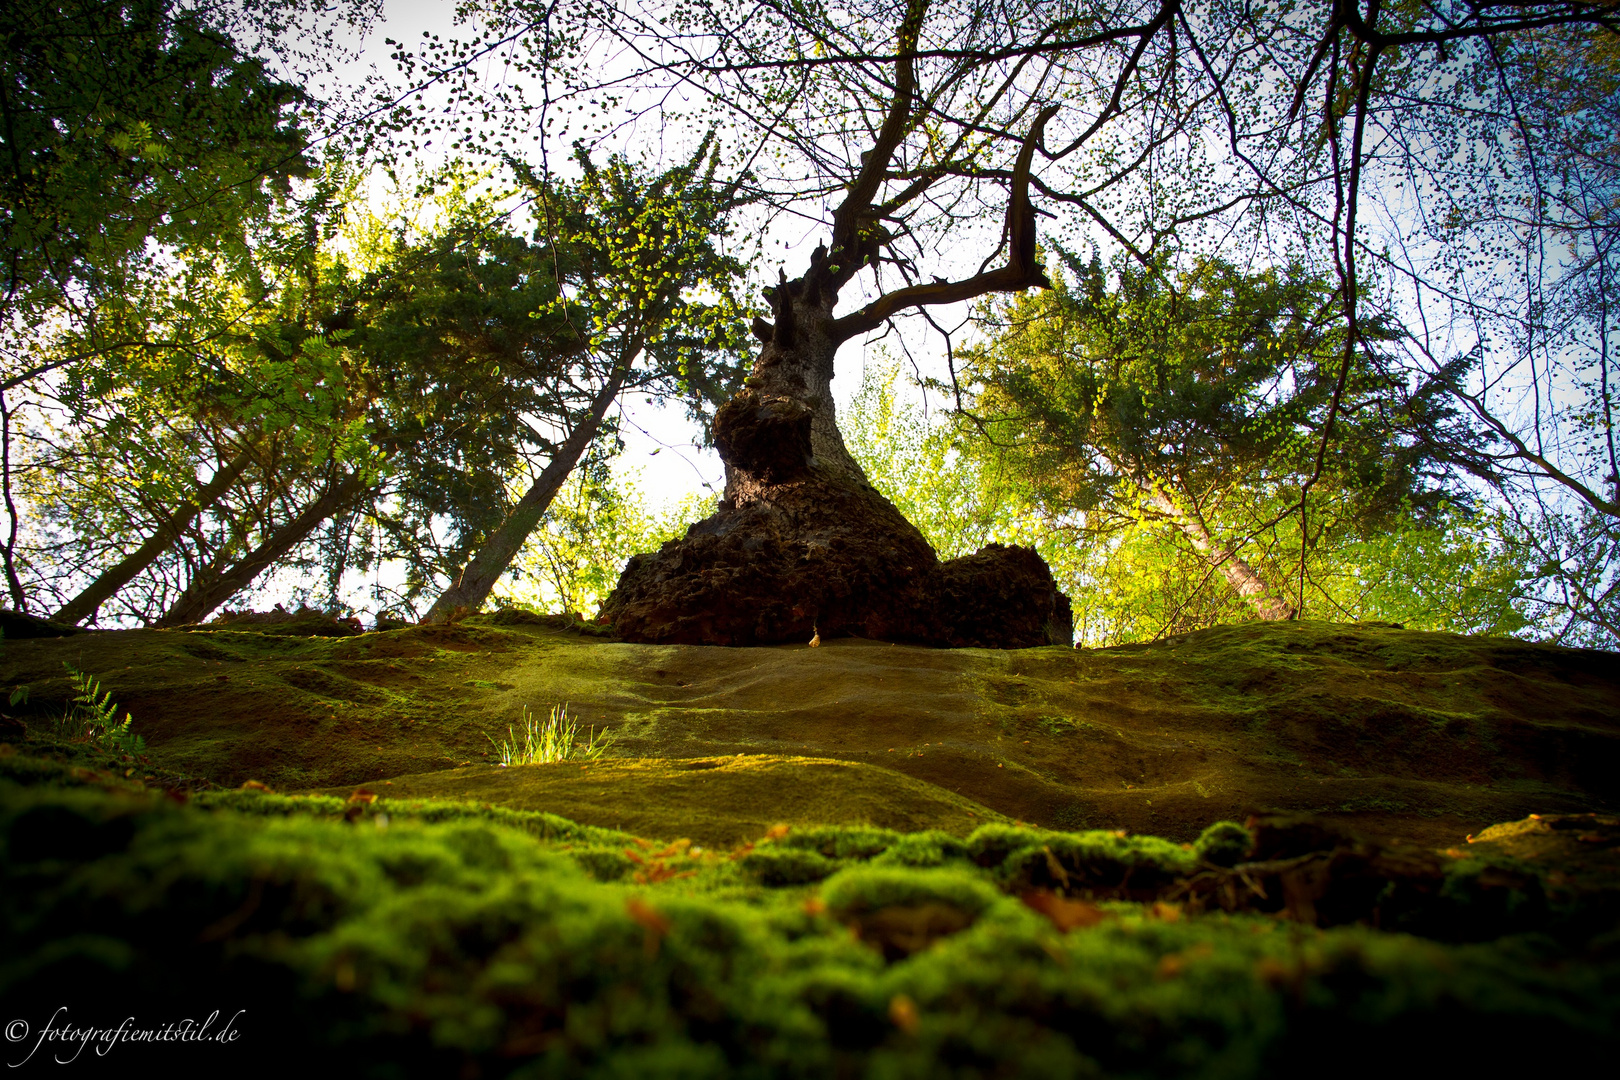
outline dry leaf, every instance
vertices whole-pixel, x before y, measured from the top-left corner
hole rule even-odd
[[[657,956],[662,940],[672,927],[672,921],[638,897],[630,897],[625,904],[628,915],[644,929],[644,949],[649,960]]]
[[[1182,916],[1182,911],[1180,905],[1162,901],[1156,901],[1149,910],[1149,917],[1158,919],[1165,922],[1178,922]]]
[[[892,997],[888,1009],[890,1018],[897,1027],[908,1035],[916,1034],[919,1026],[919,1019],[917,1006],[908,996],[902,994]]]
[[[1021,900],[1025,905],[1047,917],[1057,929],[1065,933],[1073,929],[1086,928],[1096,925],[1110,916],[1095,905],[1084,901],[1067,898],[1045,889],[1022,893]]]

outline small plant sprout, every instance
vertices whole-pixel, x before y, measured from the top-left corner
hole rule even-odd
[[[110,691],[101,688],[97,678],[64,662],[74,693],[58,727],[64,736],[76,741],[96,743],[108,749],[136,756],[144,751],[145,743],[141,737],[130,733],[132,718],[127,711],[119,721],[117,705],[111,701]]]
[[[592,761],[599,759],[612,741],[612,733],[608,731],[597,732],[594,726],[582,734],[578,721],[567,715],[567,704],[552,706],[548,717],[540,720],[524,705],[520,726],[516,730],[509,724],[508,739],[500,742],[490,739],[502,766],[554,763],[570,759]]]

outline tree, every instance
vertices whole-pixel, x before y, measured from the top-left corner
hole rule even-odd
[[[842,424],[852,452],[877,487],[920,528],[943,557],[962,555],[988,542],[1033,544],[1049,564],[1060,587],[1074,598],[1075,645],[1097,647],[1143,642],[1258,616],[1252,606],[1223,579],[1176,525],[1151,512],[1137,513],[1134,500],[1084,513],[1058,497],[1036,457],[993,442],[960,413],[936,409],[932,417],[899,393],[899,368],[870,368]],[[1534,559],[1507,542],[1492,515],[1446,502],[1414,515],[1401,510],[1362,534],[1342,526],[1319,533],[1305,554],[1314,607],[1335,618],[1397,622],[1414,629],[1500,634],[1523,631],[1529,620],[1523,581],[1533,576]],[[1297,578],[1300,549],[1292,494],[1252,489],[1226,503],[1237,512],[1213,515],[1213,529],[1226,536],[1254,518],[1273,520],[1265,537],[1250,541],[1245,550],[1261,580]]]
[[[1492,221],[1501,251],[1547,250],[1541,240],[1514,240],[1512,208],[1539,167],[1504,161],[1491,142],[1529,115],[1515,104],[1538,92],[1514,53],[1547,55],[1548,42],[1600,57],[1615,31],[1607,5],[1581,2],[1360,8],[1335,2],[1267,8],[1233,4],[751,5],[696,0],[682,5],[560,11],[518,1],[494,10],[479,40],[446,45],[436,72],[455,70],[454,50],[502,49],[539,77],[542,101],[507,92],[479,100],[515,121],[539,114],[547,126],[577,107],[579,129],[603,139],[620,129],[622,113],[673,112],[661,90],[677,85],[703,99],[692,109],[733,122],[740,160],[772,168],[757,181],[767,204],[829,224],[835,234],[875,160],[886,195],[868,207],[884,234],[880,266],[899,272],[909,286],[867,311],[877,322],[921,304],[972,298],[975,274],[924,285],[916,266],[948,244],[960,250],[974,213],[1017,184],[1012,151],[1043,114],[1055,138],[1039,138],[1027,174],[1030,196],[1064,213],[1069,225],[1149,266],[1186,268],[1201,258],[1279,264],[1296,251],[1332,280],[1342,333],[1338,385],[1376,342],[1363,334],[1408,280],[1423,296],[1460,299],[1452,317],[1410,340],[1436,343],[1449,327],[1490,315],[1500,291],[1446,287],[1452,255],[1494,271],[1491,247],[1470,241],[1439,252],[1398,241],[1455,222]],[[1336,393],[1320,420],[1314,460],[1295,502],[1302,537],[1312,536],[1311,496],[1336,451],[1340,416]],[[1415,374],[1436,381],[1469,369],[1467,348],[1441,350]],[[1419,197],[1452,188],[1459,213],[1431,220],[1400,188],[1404,178]],[[615,68],[611,84],[593,78],[605,49],[622,47],[642,65]],[[1584,119],[1555,125],[1565,138],[1584,125],[1598,133],[1575,146],[1582,155],[1608,137]],[[917,103],[912,127],[890,106],[907,96]],[[839,455],[824,431],[817,439],[828,462]],[[1582,101],[1607,107],[1607,98],[1583,91]]]
[[[1591,2],[1389,5],[1322,3],[1264,18],[1258,12],[1214,6],[1187,26],[1218,108],[1235,173],[1268,195],[1266,213],[1247,216],[1269,247],[1290,234],[1329,254],[1346,334],[1344,372],[1359,348],[1362,312],[1393,308],[1411,332],[1401,348],[1412,375],[1446,382],[1473,426],[1466,452],[1489,451],[1501,520],[1518,531],[1515,545],[1544,549],[1542,631],[1589,642],[1616,641],[1616,488],[1610,336],[1617,235],[1612,207],[1620,182],[1612,148],[1620,142],[1620,97],[1614,58],[1620,31],[1612,4]],[[1335,430],[1331,421],[1324,428],[1316,461],[1329,460]],[[1579,410],[1556,405],[1582,399]]]
[[[598,169],[582,151],[577,157],[585,175],[573,192],[526,174],[552,249],[565,249],[577,263],[571,296],[559,290],[534,314],[559,316],[577,335],[579,364],[572,380],[593,387],[586,402],[552,410],[563,439],[555,444],[546,465],[482,540],[427,613],[432,622],[481,606],[542,518],[563,484],[601,432],[610,407],[630,388],[686,398],[698,415],[735,380],[736,364],[730,357],[742,333],[732,290],[741,266],[716,247],[728,231],[727,216],[737,205],[736,193],[715,186],[713,159],[705,142],[691,160],[654,178],[641,177],[623,158]]]
[[[70,366],[68,384],[91,378],[96,389],[72,394],[82,431],[103,442],[113,427],[138,443],[143,432],[173,428],[178,437],[141,452],[147,460],[178,452],[158,473],[191,478],[198,443],[181,428],[242,447],[235,468],[219,468],[193,497],[188,481],[159,490],[138,481],[132,488],[159,523],[126,553],[58,612],[75,622],[144,572],[148,581],[127,613],[162,627],[199,621],[311,539],[321,526],[361,511],[385,530],[423,588],[515,534],[504,481],[536,458],[545,464],[528,500],[541,511],[597,433],[608,406],[626,387],[686,398],[696,411],[726,382],[724,336],[741,332],[724,293],[732,266],[712,249],[719,205],[699,163],[647,179],[617,160],[573,187],[529,178],[531,192],[553,222],[538,244],[502,231],[491,204],[450,193],[444,233],[420,239],[384,231],[361,256],[375,268],[361,276],[312,233],[289,245],[267,235],[251,259],[227,267],[211,264],[185,287],[135,311],[118,307],[136,347],[113,351],[120,365]],[[35,490],[37,504],[85,525],[122,513],[128,497],[84,503],[97,484],[82,475],[51,493]],[[208,349],[173,347],[172,320],[202,307],[222,328]],[[325,544],[326,575],[339,579],[353,556],[363,567],[376,551]],[[126,398],[144,409],[147,423],[129,423],[129,412],[97,417],[92,406]],[[209,292],[225,297],[217,311],[197,299]],[[701,303],[685,295],[698,286],[713,294]],[[448,548],[435,539],[448,526]]]
[[[818,629],[957,641],[1047,641],[1060,608],[1045,568],[1001,548],[961,565],[940,565],[925,539],[875,493],[842,442],[828,389],[839,344],[892,330],[906,317],[940,326],[956,396],[960,340],[942,317],[981,296],[1045,286],[1035,231],[1124,254],[1170,298],[1199,266],[1299,267],[1331,288],[1337,363],[1317,362],[1307,437],[1291,460],[1295,484],[1270,487],[1267,516],[1292,513],[1298,587],[1285,590],[1261,558],[1247,576],[1260,602],[1305,602],[1312,553],[1334,530],[1342,460],[1358,460],[1358,397],[1364,372],[1398,375],[1438,418],[1441,388],[1471,419],[1472,431],[1437,426],[1425,460],[1449,459],[1494,486],[1498,519],[1542,559],[1547,612],[1568,611],[1566,632],[1597,640],[1614,629],[1616,491],[1609,340],[1616,178],[1610,148],[1620,139],[1613,5],[1605,2],[1282,5],[929,0],[737,5],[724,0],[558,6],[508,0],[484,7],[475,39],[396,51],[420,90],[448,86],[452,109],[396,102],[397,153],[413,154],[436,125],[460,153],[512,154],[511,136],[539,137],[542,173],[554,138],[580,136],[597,148],[630,130],[716,131],[720,185],[820,234],[824,244],[771,289],[752,386],[716,416],[714,436],[728,458],[728,500],[674,551],[634,563],[611,609],[625,633],[674,640],[778,640]],[[482,596],[534,514],[528,505],[502,534],[509,471],[452,469],[458,536],[430,561]],[[519,457],[562,461],[594,439],[618,364],[598,361],[575,382],[590,393]],[[0,461],[11,464],[13,432],[38,430],[0,398]],[[989,603],[968,614],[964,598],[999,591],[1019,615],[997,630]],[[473,75],[492,50],[504,50],[516,76],[494,87]],[[320,502],[321,467],[299,480],[302,502]],[[212,470],[196,468],[172,490],[200,494]],[[415,520],[441,522],[423,483]],[[1207,548],[1231,540],[1205,518]],[[1172,492],[1158,513],[1188,519]],[[1397,322],[1411,332],[1386,341],[1378,329]],[[555,479],[536,467],[540,502]],[[19,359],[17,373],[54,371]]]
[[[73,0],[18,0],[0,18],[0,111],[5,148],[0,155],[0,285],[7,318],[83,301],[120,285],[125,274],[153,265],[154,250],[217,248],[239,242],[242,224],[264,211],[271,194],[309,172],[308,134],[294,111],[304,98],[299,88],[270,77],[260,61],[242,55],[231,40],[202,17],[167,0],[140,0],[114,5]]]
[[[97,300],[134,287],[179,248],[230,251],[293,178],[308,174],[308,133],[294,111],[303,99],[296,87],[276,80],[198,12],[183,12],[167,0],[144,0],[120,5],[22,0],[0,14],[0,284],[0,385],[5,499],[12,522],[3,552],[8,587],[18,608],[28,605],[15,560],[19,516],[13,499],[16,417],[41,379],[66,364],[102,355],[58,350],[40,357],[34,343],[53,323],[83,321]]]
[[[885,25],[882,16],[832,33],[842,44],[877,45],[878,34],[893,42],[892,59],[849,66],[850,86],[838,87],[839,106],[868,119],[864,151],[845,144],[845,155],[819,161],[841,195],[829,218],[828,242],[816,248],[803,275],[769,290],[773,319],[753,326],[763,346],[746,389],[716,414],[715,439],[727,466],[727,491],[716,516],[697,525],[681,545],[633,561],[602,613],[633,639],[743,643],[780,640],[820,632],[984,644],[1038,644],[1067,637],[1065,604],[1033,551],[998,548],[942,566],[924,538],[871,485],[845,448],[836,423],[830,385],[838,345],[883,326],[895,313],[1049,284],[1036,258],[1035,219],[1029,191],[1031,159],[1056,108],[1010,92],[1012,80],[994,77],[999,58],[991,52],[948,48],[965,30],[916,0]],[[910,262],[894,248],[924,196],[952,176],[997,177],[1008,187],[1002,241],[978,272],[950,281],[905,284],[842,316],[833,314],[841,292],[863,269],[888,261],[910,279]],[[751,65],[773,49],[766,39],[782,34],[775,13],[742,34]],[[1061,46],[1067,52],[1152,33],[1136,27]],[[1038,56],[1046,38],[1074,27],[1040,26],[1026,58]],[[802,86],[780,106],[796,109],[819,92]],[[816,34],[828,28],[819,22],[790,28]],[[809,139],[807,130],[788,124],[789,138]],[[1005,610],[992,610],[994,596],[1006,600]],[[789,36],[789,50],[805,44]]]
[[[243,253],[225,260],[205,250],[190,252],[172,281],[159,278],[97,301],[88,322],[66,326],[40,353],[69,355],[43,396],[66,419],[59,434],[39,441],[27,488],[44,521],[73,522],[72,535],[55,537],[52,556],[68,581],[89,570],[91,580],[57,608],[56,618],[71,623],[86,619],[140,576],[147,582],[129,613],[150,622],[172,601],[226,563],[254,530],[266,528],[306,481],[342,462],[351,470],[375,467],[375,455],[364,437],[365,373],[330,321],[349,272],[321,252],[333,190],[323,185],[308,199],[285,202],[286,215],[257,231]]]
[[[1087,265],[1067,257],[1074,283],[1000,307],[995,317],[1003,330],[987,344],[966,353],[966,377],[977,391],[972,408],[992,440],[1008,444],[1042,502],[1105,522],[1150,519],[1171,524],[1204,562],[1263,619],[1292,619],[1306,604],[1308,553],[1330,532],[1366,535],[1401,515],[1417,519],[1443,501],[1460,432],[1443,383],[1407,385],[1380,351],[1358,349],[1346,374],[1340,328],[1327,284],[1295,267],[1247,275],[1224,263],[1206,262],[1176,276],[1117,260],[1115,289],[1096,257]],[[1280,520],[1308,497],[1315,530],[1297,537],[1295,573],[1267,578],[1256,571],[1254,551],[1276,544]],[[1359,332],[1365,347],[1400,336],[1387,324],[1366,318]],[[1314,455],[1330,416],[1338,428],[1332,459],[1319,468]]]

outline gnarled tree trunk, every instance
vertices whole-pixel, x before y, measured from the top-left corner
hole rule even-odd
[[[840,289],[864,267],[876,265],[889,237],[881,222],[929,187],[926,178],[908,183],[887,201],[879,202],[897,149],[927,114],[917,93],[915,51],[926,4],[913,0],[898,30],[893,94],[882,125],[832,220],[832,248],[818,247],[804,276],[769,291],[775,323],[755,320],[754,331],[764,344],[745,388],[716,413],[713,437],[727,469],[726,492],[716,513],[655,553],[632,557],[599,615],[629,641],[748,645],[845,635],[956,646],[1019,647],[1073,642],[1069,606],[1042,559],[1030,548],[993,546],[943,565],[922,535],[870,483],[848,453],[838,430],[830,385],[838,346],[908,308],[965,301],[992,292],[1051,286],[1036,257],[1035,216],[1028,193],[1032,157],[1056,105],[1039,112],[1013,165],[1005,232],[1007,264],[961,280],[909,285],[838,319],[833,314]]]
[[[993,545],[974,555],[942,564],[922,534],[873,486],[848,452],[839,432],[830,386],[837,346],[848,335],[831,314],[836,295],[825,252],[819,250],[806,277],[781,284],[772,294],[775,323],[755,325],[765,342],[746,387],[717,412],[714,439],[726,466],[727,486],[717,512],[656,553],[634,556],[599,614],[629,641],[748,645],[845,635],[956,646],[1023,647],[1072,642],[1068,600],[1056,588],[1047,566],[1032,549]]]

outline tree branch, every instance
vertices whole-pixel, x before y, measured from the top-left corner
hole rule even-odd
[[[1029,198],[1029,176],[1034,150],[1039,143],[1046,123],[1059,109],[1051,104],[1040,112],[1026,136],[1013,171],[1006,226],[1010,242],[1008,264],[955,282],[934,282],[910,286],[882,296],[858,311],[837,320],[832,327],[833,340],[841,342],[876,328],[898,311],[911,307],[955,303],[992,292],[1015,292],[1032,287],[1051,288],[1051,282],[1035,259],[1035,213]]]

